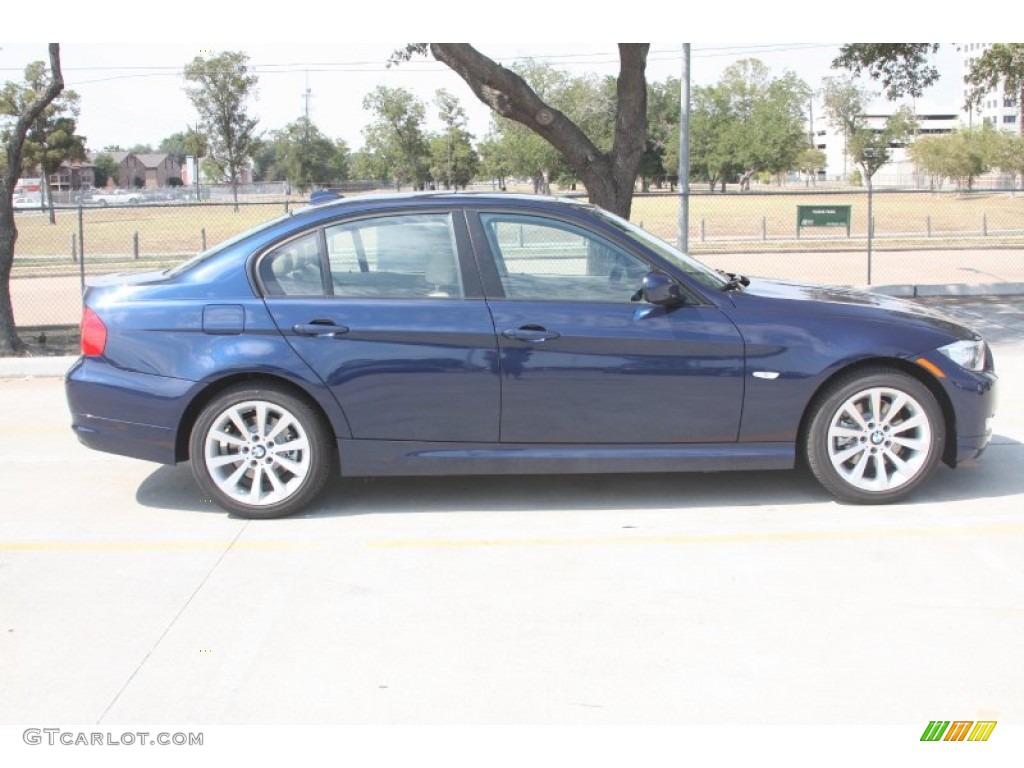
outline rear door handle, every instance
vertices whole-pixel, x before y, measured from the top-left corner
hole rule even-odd
[[[537,343],[559,338],[560,334],[556,331],[548,330],[541,326],[535,325],[527,325],[513,329],[507,329],[502,332],[502,335],[507,338],[522,341]]]
[[[301,323],[293,325],[293,330],[296,334],[310,336],[328,338],[334,338],[349,331],[348,327],[343,325],[339,325],[329,320],[314,320],[308,323]]]

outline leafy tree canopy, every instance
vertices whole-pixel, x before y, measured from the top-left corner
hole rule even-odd
[[[80,98],[76,92],[64,89],[58,97],[48,104],[28,127],[22,148],[21,172],[26,175],[41,175],[49,204],[49,221],[55,222],[52,196],[49,192],[49,177],[57,172],[63,163],[86,160],[85,138],[77,134],[77,118],[80,112]],[[0,91],[0,114],[10,117],[21,115],[49,87],[50,79],[45,62],[37,61],[25,67],[23,83],[6,83]],[[6,142],[13,126],[8,124],[2,133]]]
[[[871,78],[882,83],[888,99],[894,100],[902,96],[920,97],[926,89],[939,79],[939,71],[930,61],[930,55],[938,50],[939,45],[934,43],[855,43],[843,45],[838,56],[831,62],[834,69],[846,69],[857,76],[865,71]]]
[[[973,63],[965,81],[970,87],[966,100],[966,105],[969,109],[977,107],[986,93],[1002,86],[1006,94],[1011,94],[1016,98],[1018,109],[1018,131],[1024,136],[1024,43],[996,43],[985,49]]]
[[[258,146],[258,137],[255,130],[258,121],[246,112],[249,99],[255,97],[258,77],[249,70],[247,54],[239,52],[226,51],[215,56],[195,58],[185,66],[186,94],[200,116],[200,128],[207,138],[207,149],[204,174],[208,165],[219,169],[222,175],[226,176],[232,185],[236,206],[239,174]]]
[[[105,152],[101,152],[93,158],[95,177],[95,183],[96,187],[101,188],[106,187],[112,179],[116,185],[118,179],[119,165],[111,153]]]
[[[323,185],[340,180],[336,158],[338,149],[335,143],[321,132],[307,117],[303,116],[279,130],[272,132],[270,141],[265,142],[257,156],[257,170],[261,178],[268,180],[287,180],[292,187],[304,192],[316,185]]]
[[[403,88],[392,88],[381,85],[364,97],[363,107],[374,114],[375,120],[363,129],[365,152],[375,156],[375,176],[382,171],[393,180],[397,188],[410,183],[418,188],[422,188],[429,174],[429,151],[423,127],[426,113],[426,106],[410,92]]]
[[[727,68],[716,85],[694,89],[691,113],[691,167],[697,176],[706,178],[711,188],[737,175],[742,188],[748,188],[750,179],[758,172],[779,173],[796,168],[798,155],[808,145],[804,129],[804,108],[810,96],[810,88],[791,72],[775,77],[768,67],[757,59],[743,59]]]
[[[429,138],[430,152],[430,175],[437,180],[442,180],[446,189],[461,187],[465,188],[479,170],[479,156],[472,145],[473,135],[466,130],[467,119],[465,111],[458,99],[443,88],[435,92],[434,104],[438,109],[438,116],[444,126],[443,132]]]

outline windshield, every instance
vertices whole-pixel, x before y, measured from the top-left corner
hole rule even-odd
[[[632,240],[641,244],[654,251],[662,258],[671,263],[705,286],[720,290],[729,281],[714,270],[693,258],[683,253],[665,241],[626,220],[594,206],[592,211]]]
[[[166,270],[164,274],[169,277],[175,277],[195,267],[224,250],[254,234],[259,231],[290,218],[294,214],[286,214],[271,220],[260,223],[228,239],[217,244],[179,264]]]

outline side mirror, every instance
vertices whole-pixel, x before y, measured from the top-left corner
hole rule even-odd
[[[654,305],[669,306],[682,303],[683,299],[680,287],[672,278],[662,272],[654,271],[649,273],[644,277],[641,290],[641,295],[644,301]]]

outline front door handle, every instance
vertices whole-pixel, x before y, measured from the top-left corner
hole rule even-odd
[[[507,329],[502,332],[503,336],[510,339],[535,343],[539,343],[559,338],[560,334],[556,331],[552,331],[538,325],[527,325],[512,329]]]
[[[349,331],[348,327],[343,325],[339,325],[330,320],[314,320],[308,323],[301,323],[293,325],[293,330],[296,334],[310,336],[328,338],[334,338]]]

